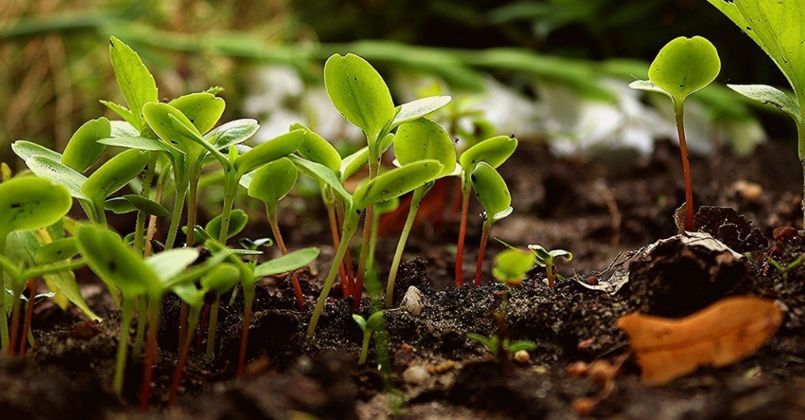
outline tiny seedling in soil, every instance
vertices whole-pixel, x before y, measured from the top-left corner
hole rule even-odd
[[[352,317],[363,333],[362,343],[358,361],[358,365],[362,365],[366,363],[370,343],[373,333],[381,328],[382,328],[383,318],[383,311],[378,311],[370,315],[368,319],[358,314],[353,314]]]
[[[475,287],[480,285],[486,247],[491,229],[494,223],[510,215],[513,210],[511,206],[511,196],[504,180],[492,166],[485,162],[479,162],[471,175],[471,182],[477,198],[485,210],[483,214],[484,221],[482,231],[482,235],[477,258],[474,282]]]
[[[536,343],[526,340],[515,340],[513,341],[508,338],[501,339],[498,335],[485,336],[477,333],[468,333],[467,337],[472,340],[481,344],[491,353],[501,360],[508,360],[512,354],[522,350],[531,351],[537,348]]]
[[[548,250],[542,246],[537,244],[532,244],[527,246],[536,257],[536,264],[545,269],[549,287],[553,289],[557,277],[561,279],[561,275],[555,272],[555,265],[559,258],[560,258],[566,262],[571,262],[573,258],[572,253],[562,249]]]
[[[455,274],[455,286],[460,288],[463,284],[463,259],[470,195],[473,186],[471,176],[479,163],[484,162],[493,168],[499,167],[513,154],[517,147],[518,142],[516,138],[507,136],[497,136],[482,141],[471,147],[462,153],[459,159],[461,170],[461,210],[459,234],[456,251]]]
[[[690,231],[695,231],[692,177],[689,161],[684,122],[684,103],[688,96],[706,87],[718,76],[721,66],[719,57],[716,49],[711,42],[699,35],[692,38],[679,37],[671,41],[662,48],[652,63],[649,69],[649,81],[633,81],[629,86],[634,89],[662,93],[671,99],[673,106],[680,148],[685,190],[685,230]]]
[[[527,273],[537,264],[537,258],[534,252],[524,250],[516,248],[510,247],[496,254],[494,261],[494,266],[492,272],[493,276],[499,281],[505,285],[512,287],[520,285],[525,278]]]
[[[732,89],[746,97],[765,105],[769,105],[791,116],[796,123],[798,134],[798,153],[805,178],[805,35],[802,30],[805,25],[805,3],[799,1],[739,0],[728,1],[720,0],[708,0],[756,43],[760,46],[779,68],[793,89],[793,94],[767,85],[727,85]],[[805,193],[801,204],[805,212]]]

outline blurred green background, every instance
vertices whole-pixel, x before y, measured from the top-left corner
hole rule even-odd
[[[261,100],[254,77],[266,66],[278,66],[295,71],[304,87],[320,83],[322,61],[331,53],[353,51],[363,55],[398,84],[391,83],[396,95],[404,96],[406,79],[433,80],[454,96],[474,95],[489,88],[489,75],[520,97],[536,101],[552,92],[536,82],[567,89],[574,97],[604,102],[618,101],[618,95],[602,81],[611,77],[627,82],[645,76],[646,65],[663,45],[675,36],[699,34],[710,38],[719,49],[724,64],[719,82],[784,84],[784,79],[763,52],[704,0],[539,0],[506,2],[490,0],[370,0],[354,1],[332,0],[227,0],[205,1],[181,0],[3,0],[0,6],[0,160],[10,160],[9,142],[23,138],[62,148],[81,122],[107,113],[97,99],[116,99],[118,94],[108,60],[106,38],[113,33],[137,49],[157,78],[161,96],[170,97],[220,84],[225,90],[228,119],[256,113],[254,103]],[[702,94],[700,111],[717,127],[754,120],[758,114],[721,86]],[[759,114],[770,137],[791,138],[793,129],[784,118],[768,114]],[[283,107],[298,111],[297,94],[278,99]],[[724,132],[728,140],[747,130],[740,125]],[[548,101],[546,115],[555,112],[555,101]],[[268,83],[269,87],[297,81],[279,80]],[[412,83],[422,90],[423,82]]]

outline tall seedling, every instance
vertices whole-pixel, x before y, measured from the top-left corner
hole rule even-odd
[[[478,200],[484,207],[482,235],[477,258],[474,282],[475,286],[479,286],[483,267],[486,247],[491,229],[494,223],[506,217],[512,212],[511,201],[511,196],[504,180],[492,166],[485,162],[479,162],[471,175],[471,181]]]
[[[679,140],[685,191],[685,229],[689,231],[695,231],[692,178],[688,155],[684,123],[684,103],[688,96],[704,88],[715,80],[720,71],[720,60],[715,47],[706,38],[696,36],[692,38],[679,37],[671,41],[661,49],[649,69],[649,81],[633,81],[629,86],[635,89],[661,93],[669,97],[672,101]]]
[[[770,105],[790,115],[796,123],[798,134],[798,155],[803,167],[803,173],[805,177],[805,34],[802,29],[805,25],[805,2],[794,0],[735,0],[731,1],[717,0],[707,0],[730,19],[746,34],[761,47],[774,62],[784,75],[793,89],[793,94],[765,85],[727,85],[732,89],[745,96],[766,105]],[[803,194],[803,209],[805,218],[805,194]]]

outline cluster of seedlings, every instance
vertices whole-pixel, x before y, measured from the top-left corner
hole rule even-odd
[[[512,213],[510,192],[497,169],[515,152],[519,141],[512,136],[497,136],[478,142],[460,153],[445,129],[427,116],[450,103],[451,97],[428,97],[395,106],[387,84],[369,63],[353,54],[331,56],[324,65],[324,82],[333,106],[365,135],[365,146],[345,157],[329,141],[301,124],[293,124],[287,133],[250,147],[244,144],[259,130],[255,120],[243,119],[218,124],[226,106],[218,87],[160,102],[156,82],[137,54],[118,38],[110,38],[111,61],[126,105],[101,101],[123,120],[93,119],[78,128],[62,154],[21,139],[12,148],[33,174],[13,177],[5,165],[0,190],[0,276],[4,298],[0,300],[0,344],[6,353],[23,355],[29,342],[32,308],[37,298],[54,298],[62,307],[71,301],[94,320],[99,319],[82,299],[73,270],[87,265],[106,286],[122,317],[112,389],[121,395],[128,361],[143,360],[140,407],[149,406],[153,367],[158,353],[157,334],[165,296],[171,292],[181,299],[178,360],[167,399],[174,400],[194,337],[206,329],[206,357],[215,359],[219,307],[242,293],[243,319],[236,375],[243,374],[257,280],[284,273],[293,288],[298,309],[306,309],[298,272],[313,262],[320,252],[316,247],[290,250],[282,236],[278,203],[293,189],[300,176],[310,177],[319,187],[335,252],[306,330],[311,339],[336,284],[342,297],[351,301],[355,320],[364,334],[358,364],[366,363],[370,340],[383,323],[383,307],[391,308],[398,269],[420,205],[437,180],[454,176],[460,186],[461,214],[455,265],[455,286],[463,286],[464,247],[472,192],[485,211],[473,285],[481,285],[486,248],[493,224]],[[684,129],[684,104],[686,97],[712,83],[721,68],[715,47],[702,37],[674,39],[660,51],[649,72],[650,81],[635,81],[631,87],[664,93],[673,101],[681,149],[686,202],[685,228],[693,231],[693,190]],[[802,106],[805,89],[801,45],[789,44],[791,25],[781,23],[772,3],[761,1],[753,8],[745,1],[710,0],[767,51],[792,82],[796,97],[765,86],[732,86],[746,96],[776,105],[794,117],[800,130],[800,155],[805,154]],[[509,289],[518,286],[535,266],[544,268],[550,288],[560,276],[554,268],[559,260],[571,261],[572,253],[531,244],[527,250],[508,247],[496,256],[492,273],[500,283],[497,331],[493,336],[470,335],[504,361],[512,351],[535,349],[535,343],[510,339],[505,328]],[[385,295],[366,318],[359,316],[367,277],[377,272],[374,256],[379,215],[397,207],[398,197],[411,192],[410,206],[388,273]],[[271,238],[231,240],[248,226],[248,215],[234,205],[240,188],[264,204]],[[222,213],[203,226],[198,224],[199,192],[202,176],[219,181],[223,189]],[[136,213],[135,226],[123,237],[107,225],[107,214]],[[66,216],[76,202],[88,220],[80,221]],[[360,247],[355,261],[349,246],[360,227]],[[264,250],[275,243],[281,257],[266,260]],[[39,279],[45,282],[50,295],[35,296]],[[382,157],[393,148],[394,166],[383,165]],[[360,178],[355,188],[347,189],[347,179]],[[160,232],[160,219],[168,221],[167,231]],[[100,158],[110,152],[115,156],[104,161]]]

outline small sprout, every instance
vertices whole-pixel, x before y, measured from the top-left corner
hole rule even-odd
[[[491,229],[494,223],[506,217],[512,212],[511,203],[511,195],[503,179],[495,169],[489,164],[485,162],[479,162],[471,176],[471,181],[478,200],[485,209],[482,235],[476,265],[476,271],[474,279],[474,283],[476,287],[480,285],[482,269],[483,267],[486,246]]]
[[[536,255],[532,252],[527,251],[515,248],[509,248],[497,254],[495,258],[495,265],[492,271],[494,277],[507,286],[519,286],[525,278],[526,274],[536,265],[537,259]]]
[[[769,256],[766,257],[767,261],[773,267],[779,272],[780,272],[784,280],[787,280],[789,272],[797,268],[802,265],[805,260],[805,255],[801,255],[789,263],[784,265],[776,260]]]
[[[508,360],[512,354],[522,351],[531,351],[537,348],[536,343],[528,340],[516,340],[512,341],[508,338],[501,339],[498,335],[485,336],[477,333],[468,333],[467,338],[479,343],[485,347],[489,352],[498,357],[500,361]]]
[[[649,71],[649,81],[635,81],[629,85],[635,89],[665,94],[672,100],[680,146],[680,150],[683,169],[686,202],[685,229],[689,231],[695,231],[692,179],[688,156],[684,124],[684,103],[688,96],[704,88],[714,81],[720,71],[721,66],[719,57],[716,49],[711,42],[699,35],[692,38],[679,37],[671,41],[662,48],[651,65]]]
[[[497,136],[479,142],[462,153],[459,159],[462,181],[461,188],[462,204],[459,233],[456,250],[455,279],[456,287],[461,287],[463,283],[463,257],[470,196],[472,185],[471,176],[479,162],[485,162],[494,168],[500,167],[516,150],[518,143],[517,138],[506,136]]]
[[[571,252],[562,249],[548,250],[538,244],[532,244],[527,247],[533,252],[536,257],[536,264],[545,268],[549,286],[552,290],[554,287],[556,277],[563,278],[557,273],[554,272],[555,264],[559,258],[563,259],[566,262],[572,262],[573,256]]]
[[[370,316],[368,320],[358,314],[353,314],[352,317],[363,333],[362,343],[358,363],[358,365],[362,365],[366,363],[370,341],[374,332],[382,328],[383,324],[383,311],[377,311]]]
[[[289,158],[280,158],[264,165],[250,174],[247,186],[249,195],[254,198],[261,200],[265,205],[271,231],[282,255],[287,255],[288,251],[279,227],[277,211],[279,201],[291,191],[298,179],[298,171],[296,165]],[[304,296],[297,276],[295,273],[290,277],[295,294],[297,305],[300,310],[304,310]]]

